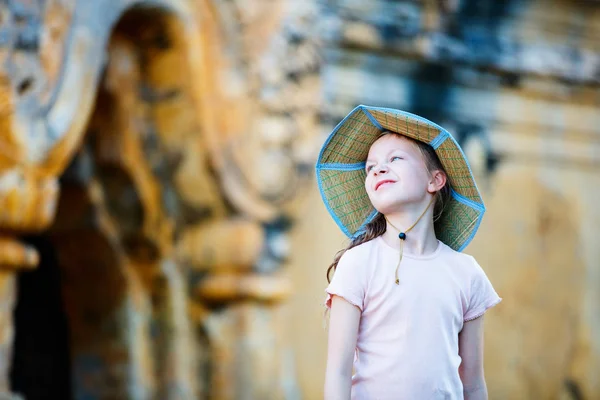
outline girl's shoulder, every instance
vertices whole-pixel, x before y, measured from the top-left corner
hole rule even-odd
[[[453,249],[444,243],[440,241],[442,248],[439,255],[445,258],[454,260],[458,262],[464,262],[468,263],[475,259],[473,256],[464,252],[461,252]]]
[[[462,252],[457,251],[451,248],[442,242],[441,244],[443,247],[440,256],[444,261],[451,264],[453,268],[458,268],[466,273],[473,274],[478,274],[482,269],[480,265],[472,255]]]
[[[363,264],[363,261],[370,259],[374,250],[375,252],[376,243],[376,239],[372,239],[372,240],[362,243],[345,251],[341,258],[340,257],[340,262],[349,263],[358,263]]]

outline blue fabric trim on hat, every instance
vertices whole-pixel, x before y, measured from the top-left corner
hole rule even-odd
[[[365,226],[369,223],[377,216],[378,212],[377,210],[373,210],[373,211],[365,220],[352,236],[350,235],[346,235],[352,238],[353,239],[357,237],[364,232],[364,230]]]
[[[381,131],[383,131],[383,127],[381,125],[373,116],[364,106],[361,106],[361,108],[364,113],[370,120],[376,128],[377,128]]]
[[[317,170],[330,170],[349,171],[360,170],[365,168],[366,164],[364,161],[360,163],[345,164],[343,163],[329,163],[319,164],[316,166]]]
[[[329,143],[333,138],[342,125],[344,124],[346,120],[352,116],[356,111],[361,110],[363,106],[357,106],[343,119],[337,124],[328,137],[322,147],[318,155],[316,167],[318,167],[319,163],[322,158],[323,154]]]
[[[367,110],[375,110],[379,111],[388,112],[398,115],[408,116],[414,119],[428,124],[439,129],[441,131],[445,131],[445,129],[432,121],[418,115],[405,111],[396,109],[381,107],[377,107],[361,105],[357,107],[361,107]]]
[[[480,212],[485,212],[485,206],[482,204],[474,201],[466,197],[461,195],[452,189],[451,188],[451,193],[452,197],[456,199],[457,201],[470,207]]]
[[[435,151],[449,136],[449,134],[446,130],[442,130],[437,137],[432,140],[429,144]]]
[[[481,196],[481,193],[478,187],[476,182],[469,162],[461,146],[460,145],[452,135],[449,135],[450,140],[452,140],[456,147],[460,152],[461,156],[462,156],[470,174],[472,178],[473,184],[475,188],[477,193]],[[485,207],[483,203],[483,199],[482,201],[481,199],[482,203],[475,203],[478,204],[485,212]]]
[[[460,252],[467,247],[474,237],[477,232],[483,218],[486,209],[484,205],[480,203],[474,201],[463,196],[451,189],[451,196],[459,202],[468,206],[474,209],[479,212],[479,216],[476,223],[474,228],[470,235],[464,242],[457,251]]]
[[[474,237],[478,230],[483,218],[484,214],[484,212],[482,211],[471,234],[460,247],[457,251],[460,252],[468,246]]]
[[[322,185],[322,182],[319,176],[319,172],[322,168],[321,165],[327,165],[327,163],[323,164],[320,164],[323,154],[329,143],[333,138],[342,125],[359,110],[363,110],[364,106],[357,106],[343,119],[336,125],[323,145],[319,154],[315,168],[315,172],[320,193],[327,210],[343,233],[348,237],[352,236],[347,228],[337,216],[330,206],[325,195]]]
[[[346,227],[342,222],[337,216],[331,207],[325,195],[322,185],[322,181],[318,175],[320,168],[317,167],[316,171],[318,187],[322,198],[327,210],[332,217],[335,222],[342,231],[348,238],[352,236]]]

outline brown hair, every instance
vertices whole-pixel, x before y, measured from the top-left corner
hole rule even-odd
[[[374,219],[364,226],[363,232],[352,240],[346,248],[339,251],[335,256],[333,261],[328,268],[326,274],[329,283],[331,270],[335,271],[339,261],[346,251],[363,243],[370,241],[383,234],[386,230],[386,222],[383,214],[377,213]],[[433,148],[427,144],[394,132],[384,132],[381,136],[391,134],[399,136],[408,140],[414,143],[422,154],[427,170],[431,173],[437,170],[441,171],[447,176],[446,172]],[[450,184],[447,180],[443,188],[435,193],[436,198],[434,206],[434,221],[436,221],[441,215],[448,198],[450,197]]]

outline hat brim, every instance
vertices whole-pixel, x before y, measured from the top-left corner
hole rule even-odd
[[[342,231],[351,238],[361,234],[366,224],[372,220],[377,214],[368,197],[364,184],[366,176],[365,163],[370,147],[384,131],[391,131],[428,144],[433,148],[447,173],[451,189],[451,196],[435,224],[435,229],[438,239],[459,252],[466,247],[475,235],[485,211],[485,207],[468,162],[462,150],[450,133],[440,126],[426,119],[404,111],[360,105],[350,112],[334,129],[323,146],[318,158],[316,168],[317,181],[322,198],[329,212]]]

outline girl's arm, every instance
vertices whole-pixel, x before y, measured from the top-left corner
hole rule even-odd
[[[330,314],[328,343],[327,364],[325,380],[325,400],[346,400],[350,399],[353,361],[357,340],[359,323],[361,314],[360,309],[338,296],[333,296]]]
[[[462,363],[459,367],[459,373],[463,384],[464,400],[487,400],[488,396],[483,367],[483,315],[473,320],[464,323],[463,329],[459,334],[459,354],[462,359]]]

